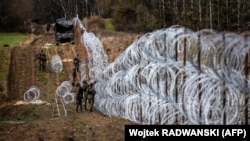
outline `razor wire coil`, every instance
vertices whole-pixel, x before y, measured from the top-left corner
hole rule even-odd
[[[250,87],[249,78],[244,75],[244,59],[249,62],[250,58],[246,58],[249,52],[250,46],[248,38],[240,34],[225,32],[220,33],[215,31],[206,29],[195,32],[181,26],[173,26],[166,29],[157,30],[146,34],[137,39],[112,63],[108,64],[107,58],[101,42],[92,34],[85,31],[82,38],[88,53],[90,74],[89,75],[97,81],[95,88],[97,93],[95,97],[95,107],[101,112],[110,116],[125,118],[140,124],[176,124],[176,121],[181,121],[181,124],[242,124],[244,119],[242,117],[245,103],[245,99],[249,97],[247,91]],[[223,114],[227,115],[225,120]]]
[[[31,86],[24,94],[24,100],[27,102],[32,102],[38,100],[40,96],[40,89],[36,86]]]
[[[63,64],[60,56],[58,55],[54,55],[53,57],[52,55],[51,64],[52,70],[57,73],[61,72],[63,68]]]
[[[63,81],[57,88],[56,93],[59,97],[63,97],[65,94],[70,93],[70,92],[72,89],[72,82],[68,81]]]
[[[75,99],[75,95],[77,94],[73,93],[69,93],[71,92],[67,93],[62,96],[63,100],[65,103],[66,104],[74,103],[76,100]]]

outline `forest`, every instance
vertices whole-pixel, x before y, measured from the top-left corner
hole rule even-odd
[[[102,18],[107,18],[111,19],[116,31],[121,31],[137,33],[145,33],[156,29],[169,27],[173,25],[181,25],[196,31],[207,28],[219,31],[226,31],[240,32],[249,30],[250,26],[250,10],[248,7],[250,6],[250,2],[246,0],[156,0],[81,0],[1,0],[0,5],[0,32],[12,32],[14,31],[23,32],[25,24],[29,21],[39,22],[40,24],[53,23],[58,18],[64,17],[71,20],[73,17],[77,16],[81,19],[93,16],[98,16]]]

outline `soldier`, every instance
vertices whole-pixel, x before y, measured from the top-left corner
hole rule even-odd
[[[77,76],[76,69],[74,67],[72,72],[73,80],[73,87],[75,85],[75,81]]]
[[[76,54],[78,55],[74,57],[73,61],[75,68],[78,73],[79,70],[79,65],[81,61],[79,57],[79,54]]]
[[[94,99],[96,93],[94,85],[95,85],[96,81],[91,81],[88,85],[86,94],[85,99],[85,110],[87,110],[87,105],[91,106],[90,107],[90,111],[92,112],[93,111]]]
[[[87,83],[84,79],[82,85],[79,83],[76,84],[77,88],[76,102],[77,106],[76,105],[76,110],[78,113],[79,106],[82,113],[82,101],[83,97],[86,92],[87,88]]]
[[[39,61],[39,68],[41,71],[45,71],[46,62],[47,60],[45,52],[44,53],[43,48],[40,52],[38,57]]]

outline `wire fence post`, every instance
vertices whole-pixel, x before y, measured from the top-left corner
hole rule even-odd
[[[222,120],[224,121],[222,121],[224,126],[225,125],[227,124],[227,118],[226,113],[224,109],[226,108],[226,98],[225,83],[225,74],[222,74],[223,81],[222,84],[223,91],[222,92],[222,104],[223,118]],[[223,43],[221,52],[222,54],[219,56],[221,57],[221,55],[222,55],[224,50],[225,50],[225,35],[226,34],[222,33],[222,43]],[[221,62],[222,60],[224,64],[225,63],[225,59],[224,58],[219,58],[221,59]]]
[[[249,108],[248,104],[249,100],[248,91],[249,93],[248,86],[248,72],[249,74],[248,69],[248,61],[249,59],[248,52],[246,52],[244,60],[244,67],[245,83],[245,103],[244,108],[245,106],[244,115],[245,120],[244,118],[244,124],[247,125],[248,125],[248,112],[249,114],[248,106]],[[245,41],[245,45],[247,45],[246,42],[248,37],[246,34],[244,37]]]
[[[183,62],[184,70],[186,66],[186,61],[187,57],[186,59],[187,47],[187,40],[185,36],[183,41],[184,45],[183,48],[184,46],[183,53]],[[185,71],[182,73],[183,85],[185,83],[186,79],[186,75]],[[182,92],[182,98],[183,100],[185,95],[184,92]],[[181,118],[182,123],[184,123],[184,117]],[[184,30],[184,35],[185,33],[185,28]],[[182,106],[184,106],[183,103]],[[183,109],[185,108],[183,107],[182,107]]]
[[[249,56],[248,58],[248,53],[247,53],[244,60],[244,67],[245,81],[245,89],[246,87],[245,94],[245,112],[244,110],[245,114],[245,124],[248,125],[248,114],[249,110],[248,112],[248,106],[249,96],[247,96],[249,91],[247,87],[248,85],[247,77],[248,75],[248,60]]]
[[[178,102],[178,91],[176,85],[177,87],[177,82],[178,80],[176,75],[175,84],[175,100],[177,104]],[[178,48],[177,50],[178,46],[178,42],[175,42],[175,61],[178,61]],[[178,115],[177,113],[175,117],[176,118],[175,121],[177,125],[178,122]],[[176,70],[175,73],[176,74],[179,72]]]
[[[198,49],[197,60],[198,62],[198,75],[202,74],[201,73],[201,47],[200,38],[200,34],[198,34],[198,44],[197,42],[198,46],[197,45]],[[201,87],[201,85],[202,84],[198,83],[198,93],[199,91],[198,96],[198,100],[201,101],[202,92],[200,91]],[[201,120],[202,117],[202,113],[201,115],[202,111],[202,107],[200,105],[199,110],[199,117]],[[200,121],[199,121],[200,123],[202,122]],[[199,79],[200,81],[200,78]]]

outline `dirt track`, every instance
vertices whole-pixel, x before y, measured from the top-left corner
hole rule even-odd
[[[133,122],[122,119],[113,118],[102,114],[95,108],[93,112],[85,111],[78,113],[75,112],[76,103],[65,105],[68,112],[67,117],[62,116],[58,118],[52,118],[52,113],[55,91],[56,87],[62,82],[66,80],[72,80],[72,71],[73,65],[72,60],[75,54],[79,54],[83,62],[87,63],[86,52],[81,44],[80,45],[78,40],[75,45],[65,44],[46,48],[44,43],[53,43],[54,36],[52,34],[48,35],[36,36],[30,44],[19,47],[13,47],[11,54],[8,81],[8,85],[9,103],[3,104],[0,108],[0,115],[1,119],[0,126],[0,141],[4,140],[13,141],[37,141],[35,140],[44,141],[80,141],[84,140],[107,141],[120,141],[124,140],[124,124],[134,124]],[[100,34],[101,39],[111,61],[121,53],[133,40],[133,36],[126,35],[126,38],[120,36],[110,38],[111,35],[105,36]],[[55,54],[60,55],[63,61],[64,68],[60,74],[56,74],[51,70],[49,61],[47,62],[45,72],[40,72],[38,69],[38,60],[36,59],[36,55],[42,48],[46,49],[48,60]],[[15,101],[23,100],[23,94],[29,87],[36,85],[41,89],[41,95],[40,99],[44,100],[50,103],[50,105],[14,105]],[[78,81],[80,78],[78,75]]]

